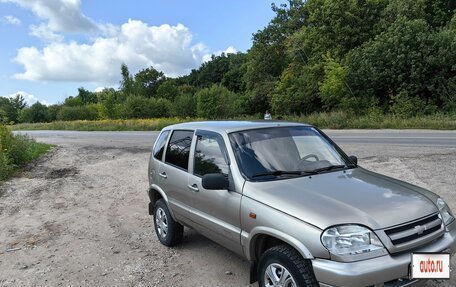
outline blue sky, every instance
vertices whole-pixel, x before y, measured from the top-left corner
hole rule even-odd
[[[271,9],[271,2],[279,4],[286,1],[254,0],[216,0],[197,0],[193,1],[163,0],[107,1],[93,0],[0,0],[0,96],[8,96],[21,91],[30,104],[38,100],[48,104],[61,102],[65,97],[77,94],[77,88],[82,86],[90,90],[95,90],[102,87],[118,87],[120,64],[125,62],[132,72],[151,66],[163,71],[169,76],[184,75],[214,54],[225,52],[245,51],[250,48],[252,34],[265,26],[274,15]]]

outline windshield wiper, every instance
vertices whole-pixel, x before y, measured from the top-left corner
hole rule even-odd
[[[252,178],[256,177],[267,176],[272,176],[291,175],[295,175],[299,176],[302,175],[315,174],[318,172],[312,171],[292,171],[274,170],[276,171],[263,172],[252,175]]]
[[[312,170],[313,171],[305,171],[308,172],[313,172],[317,173],[323,171],[328,171],[330,170],[344,168],[349,167],[351,166],[343,165],[331,165],[329,166],[328,166]]]

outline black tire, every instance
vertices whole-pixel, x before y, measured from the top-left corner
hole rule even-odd
[[[154,222],[154,226],[156,234],[160,242],[164,245],[170,247],[174,246],[178,244],[182,241],[184,227],[180,224],[178,222],[174,221],[164,200],[162,199],[155,202],[153,216]],[[163,225],[163,222],[167,228]]]
[[[310,261],[305,259],[293,248],[287,245],[280,245],[271,248],[264,252],[260,259],[258,270],[258,275],[259,287],[270,286],[265,283],[270,284],[269,279],[265,277],[266,270],[269,266],[284,267],[290,274],[294,282],[296,287],[318,287],[319,285],[315,277]],[[277,272],[281,273],[279,267]]]

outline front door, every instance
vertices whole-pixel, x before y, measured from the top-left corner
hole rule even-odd
[[[223,139],[219,134],[212,132],[197,130],[195,134],[195,147],[193,155],[193,165],[192,174],[189,175],[189,187],[192,191],[193,195],[193,207],[190,211],[191,219],[197,224],[195,228],[206,236],[236,252],[242,254],[242,249],[240,243],[240,235],[241,231],[239,214],[240,208],[241,194],[234,190],[207,190],[202,187],[202,178],[205,174],[212,173],[221,173],[228,177],[230,172],[229,159]]]

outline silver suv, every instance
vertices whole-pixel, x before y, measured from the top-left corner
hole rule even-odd
[[[366,170],[358,166],[356,157],[347,155],[321,131],[313,126],[295,123],[265,121],[261,122],[220,121],[177,124],[163,129],[154,145],[149,164],[149,214],[153,215],[156,233],[161,243],[167,246],[177,245],[182,239],[184,226],[192,228],[210,239],[247,258],[251,262],[250,283],[259,281],[259,286],[409,286],[418,281],[410,276],[412,253],[423,252],[453,254],[455,250],[456,222],[446,203],[435,194],[422,188]]]

